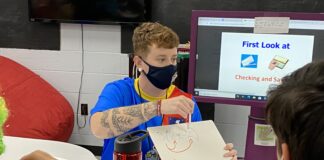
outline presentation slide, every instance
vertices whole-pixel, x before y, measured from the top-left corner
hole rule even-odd
[[[239,94],[265,96],[269,87],[275,86],[281,82],[282,77],[312,61],[313,48],[314,40],[314,36],[309,35],[296,35],[274,34],[262,34],[240,33],[235,33],[223,32],[221,40],[221,49],[219,77],[219,91],[232,92]]]

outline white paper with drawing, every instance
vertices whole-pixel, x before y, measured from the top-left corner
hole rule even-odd
[[[199,159],[210,160],[228,160],[231,158],[224,158],[223,156],[226,152],[224,149],[225,143],[219,132],[216,127],[213,121],[203,121],[199,122],[194,122],[190,124],[188,129],[186,123],[164,126],[154,127],[148,128],[149,133],[152,140],[162,160],[195,160]]]

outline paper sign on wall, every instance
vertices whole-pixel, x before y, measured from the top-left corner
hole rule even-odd
[[[256,124],[255,125],[255,130],[254,143],[255,145],[264,146],[275,146],[276,144],[275,145],[276,140],[274,132],[271,126],[270,125]]]
[[[289,31],[289,22],[290,18],[288,17],[255,17],[255,22],[254,33],[288,33]]]

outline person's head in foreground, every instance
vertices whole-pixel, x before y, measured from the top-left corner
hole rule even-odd
[[[320,159],[323,157],[324,149],[324,61],[321,61],[308,64],[282,79],[282,84],[268,93],[268,101],[266,107],[267,120],[273,128],[274,131],[277,137],[277,143],[279,159],[288,160],[311,160]]]

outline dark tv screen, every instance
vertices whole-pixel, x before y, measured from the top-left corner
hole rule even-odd
[[[148,20],[147,9],[148,4],[147,4],[146,0],[29,0],[29,15],[30,21],[53,22],[59,22],[82,23],[101,23],[105,24],[120,23],[136,23],[146,21]]]

